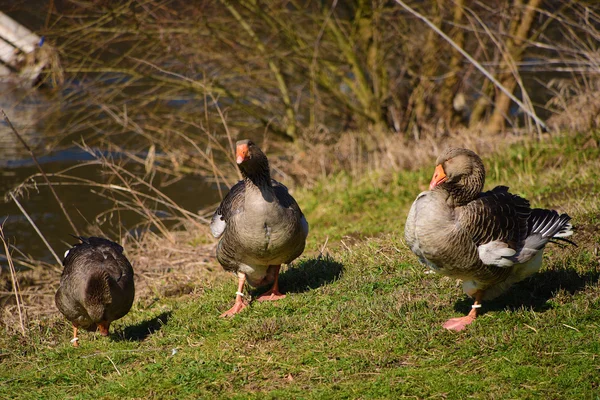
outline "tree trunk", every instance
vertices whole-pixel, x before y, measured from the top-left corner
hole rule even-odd
[[[433,89],[433,84],[431,80],[438,72],[439,61],[438,54],[440,50],[438,41],[439,37],[435,31],[428,29],[427,34],[426,41],[424,46],[422,68],[419,78],[411,96],[414,100],[414,110],[417,126],[421,127],[428,118],[430,110],[428,104],[428,100],[430,100],[430,94]],[[440,1],[443,0],[438,0],[432,4],[433,11],[432,22],[439,28],[443,20]]]
[[[531,27],[541,0],[530,0],[526,6],[522,5],[520,0],[515,0],[513,7],[516,10],[522,9],[520,16],[511,23],[506,42],[506,47],[504,56],[504,60],[501,64],[498,80],[508,91],[512,93],[516,86],[517,81],[515,75],[518,73],[515,66],[521,61],[526,45],[525,41]],[[505,128],[506,118],[508,115],[511,102],[510,98],[503,92],[497,90],[497,94],[493,113],[486,127],[486,132],[493,133],[501,131]]]
[[[459,75],[463,62],[463,56],[452,47],[452,54],[448,68],[448,75],[443,84],[436,106],[438,115],[442,117],[447,126],[451,126],[456,122],[457,114],[453,107],[453,99],[456,94],[459,83]],[[455,0],[453,12],[453,26],[452,39],[459,47],[464,48],[464,31],[461,27],[464,14],[464,0]]]

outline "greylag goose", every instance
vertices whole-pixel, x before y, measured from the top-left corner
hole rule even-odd
[[[238,281],[235,303],[232,308],[222,314],[221,317],[232,316],[242,310],[246,305],[243,300],[243,289],[246,279],[251,286],[256,287],[273,284],[270,290],[258,297],[259,301],[280,299],[286,296],[279,293],[278,278],[281,264],[288,264],[302,254],[309,228],[306,220],[300,208],[285,186],[271,178],[268,160],[259,147],[249,140],[241,140],[236,143],[236,162],[244,179],[233,186],[213,215],[210,226],[212,234],[220,240],[217,247],[217,259],[225,270],[237,273]]]
[[[449,148],[438,157],[434,174],[428,190],[419,194],[411,207],[405,226],[405,238],[408,245],[421,261],[434,271],[463,281],[463,290],[475,300],[471,310],[466,316],[449,320],[443,325],[448,330],[461,331],[475,319],[482,300],[487,300],[497,297],[514,284],[537,272],[541,268],[543,248],[552,239],[563,239],[573,234],[568,214],[558,214],[555,210],[531,209],[528,201],[508,191],[508,187],[500,186],[482,193],[485,177],[484,165],[479,156],[470,150],[458,148]]]
[[[103,336],[108,336],[110,323],[122,317],[128,313],[134,300],[134,276],[132,266],[123,254],[123,248],[118,244],[106,239],[97,237],[78,237],[81,243],[76,244],[66,252],[63,262],[64,269],[61,276],[60,285],[55,296],[55,302],[58,309],[73,325],[73,338],[71,342],[73,346],[78,347],[78,339],[77,335],[79,327],[92,332],[98,329]]]

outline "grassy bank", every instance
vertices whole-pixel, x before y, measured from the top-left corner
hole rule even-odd
[[[341,174],[295,194],[312,226],[306,253],[281,275],[281,286],[288,298],[273,304],[253,304],[233,319],[221,319],[217,316],[233,303],[234,277],[219,273],[186,294],[166,297],[158,293],[134,304],[131,313],[114,324],[114,333],[109,339],[90,334],[81,335],[81,348],[73,349],[69,343],[71,330],[61,317],[37,321],[25,338],[16,333],[0,337],[0,398],[236,398],[470,398],[596,398],[600,393],[600,355],[599,223],[600,136],[599,132],[513,146],[483,159],[489,172],[486,188],[505,183],[516,193],[526,195],[534,207],[552,207],[570,214],[577,229],[574,239],[580,247],[549,247],[542,271],[494,301],[484,304],[483,315],[463,333],[446,332],[440,325],[448,318],[467,313],[471,303],[455,280],[426,273],[403,243],[404,223],[409,206],[430,179],[433,165],[411,172],[378,171],[358,179]]]

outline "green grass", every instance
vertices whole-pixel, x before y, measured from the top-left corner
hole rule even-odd
[[[425,398],[597,399],[600,395],[600,308],[599,269],[600,149],[582,146],[591,136],[600,139],[598,132],[580,137],[565,137],[513,147],[484,159],[489,175],[487,189],[501,183],[528,197],[534,207],[555,207],[573,216],[579,247],[549,247],[542,271],[495,300],[484,304],[483,315],[462,333],[447,332],[440,326],[446,319],[467,313],[471,303],[455,280],[426,273],[403,243],[404,219],[415,196],[428,185],[433,165],[414,172],[380,172],[358,180],[342,174],[309,190],[295,192],[312,226],[306,255],[282,273],[281,285],[288,298],[272,304],[255,303],[231,320],[217,317],[234,302],[235,280],[221,280],[202,291],[175,298],[163,298],[137,303],[127,316],[114,324],[114,334],[108,339],[84,332],[79,349],[70,348],[70,326],[60,317],[39,322],[24,339],[17,334],[0,338],[0,398],[110,398],[178,399],[193,398],[273,399],[286,398],[318,399]],[[317,257],[326,240],[328,256]]]

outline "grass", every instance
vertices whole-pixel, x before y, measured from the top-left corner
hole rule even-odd
[[[230,275],[184,295],[151,298],[136,302],[130,314],[115,323],[111,338],[83,333],[79,350],[69,346],[70,328],[60,316],[32,322],[26,338],[17,332],[0,338],[0,398],[26,399],[59,398],[115,398],[174,399],[197,398],[266,399],[289,398],[317,399],[424,398],[510,398],[597,399],[600,395],[600,304],[598,243],[600,243],[598,185],[600,177],[600,131],[585,135],[560,137],[514,146],[485,158],[489,178],[486,187],[507,183],[513,191],[527,196],[535,207],[554,207],[573,215],[578,247],[548,247],[542,271],[494,301],[484,303],[483,315],[463,333],[446,332],[440,325],[447,319],[467,313],[471,303],[456,281],[437,275],[428,275],[403,243],[404,219],[415,196],[426,187],[434,166],[411,172],[379,172],[357,179],[341,174],[295,194],[312,226],[306,253],[281,274],[281,287],[289,296],[274,304],[255,303],[231,320],[217,317],[234,302],[235,279]],[[585,145],[591,137],[596,146]]]

